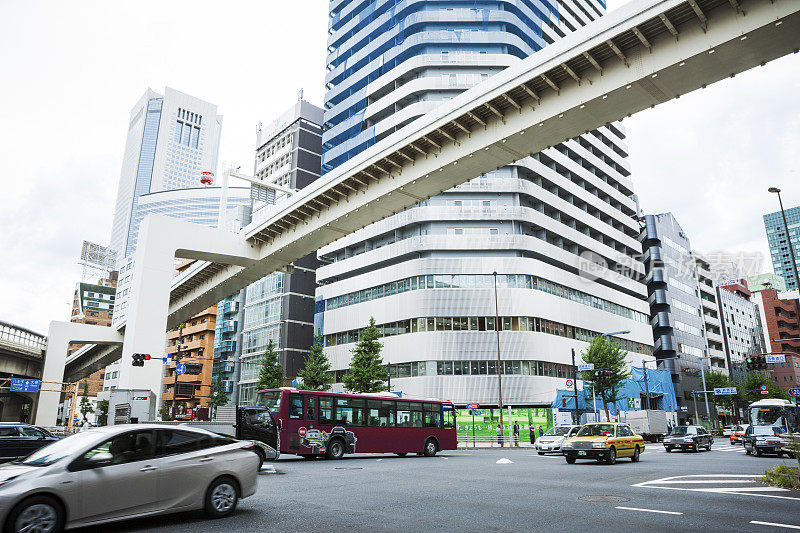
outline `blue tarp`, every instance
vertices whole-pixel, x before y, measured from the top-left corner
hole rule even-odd
[[[656,400],[658,409],[670,412],[677,412],[677,402],[669,370],[663,369],[647,369],[647,381],[645,385],[644,369],[633,367],[630,378],[624,382],[621,388],[621,395],[623,399],[614,404],[609,404],[607,408],[619,411],[627,411],[632,409],[629,405],[628,398],[638,399],[645,394],[646,388],[650,393],[650,397]],[[552,404],[552,408],[563,410],[575,410],[575,401],[574,390],[558,390],[556,397]],[[584,391],[578,389],[578,408],[583,411],[593,411],[594,407],[589,387]],[[596,400],[597,411],[605,409],[599,396]]]

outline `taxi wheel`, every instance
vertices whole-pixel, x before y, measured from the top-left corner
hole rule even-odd
[[[669,453],[670,452],[672,451],[672,447],[668,446],[665,447],[665,452]]]
[[[631,458],[632,462],[639,462],[640,458],[640,449],[638,445],[637,445]]]
[[[566,454],[565,459],[568,464],[573,464],[576,462],[576,458],[575,456],[567,455]]]
[[[614,465],[616,463],[617,457],[617,453],[615,448],[611,447],[606,458],[606,462],[610,465]]]
[[[750,455],[751,454],[751,450],[746,446],[745,447],[745,451],[746,455]]]
[[[754,447],[754,450],[755,456],[759,457],[761,456],[763,452],[757,447]]]

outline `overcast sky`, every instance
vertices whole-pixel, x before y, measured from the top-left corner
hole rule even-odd
[[[108,243],[130,109],[148,86],[161,93],[166,85],[216,104],[224,118],[219,160],[252,168],[257,121],[269,122],[294,102],[301,87],[308,101],[322,104],[327,30],[327,1],[319,0],[232,2],[209,1],[49,2],[38,0],[0,2],[0,179],[3,185],[0,194],[0,319],[46,333],[50,320],[68,320],[74,286],[82,272],[77,264],[82,240]],[[776,198],[765,191],[769,185],[782,187],[786,206],[800,204],[800,150],[796,141],[800,126],[800,58],[795,54],[624,120],[634,182],[645,212],[673,211],[697,250],[768,252],[761,214],[778,209]],[[612,10],[626,0],[608,1]],[[761,270],[772,272],[771,264],[765,261]]]

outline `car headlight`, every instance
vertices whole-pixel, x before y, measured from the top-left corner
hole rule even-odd
[[[591,446],[594,448],[605,448],[605,443],[601,442],[596,442]]]

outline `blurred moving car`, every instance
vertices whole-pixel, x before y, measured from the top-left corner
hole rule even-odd
[[[730,443],[733,444],[738,443],[742,443],[742,438],[745,432],[749,426],[747,425],[735,425],[732,429],[730,436]]]
[[[696,453],[702,446],[709,452],[713,443],[713,436],[702,426],[676,426],[664,440],[663,444],[666,452],[670,452],[674,449],[690,450]]]
[[[557,426],[551,428],[535,441],[535,448],[540,456],[546,453],[561,453],[561,447],[566,438],[574,437],[578,432],[581,426],[575,425],[569,425],[565,426]]]
[[[733,430],[733,426],[726,426],[722,428],[722,435],[725,437],[730,437],[732,433]]]
[[[43,428],[23,423],[0,423],[0,462],[10,461],[24,457],[36,450],[60,439],[59,438]]]
[[[170,428],[153,424],[111,426],[85,431],[60,440],[38,450],[24,459],[0,466],[0,524],[5,532],[58,532],[64,529],[156,514],[202,509],[211,517],[225,517],[235,510],[239,499],[253,495],[256,490],[258,456],[252,443],[239,441],[202,430],[182,427]]]
[[[583,426],[578,432],[576,436],[565,440],[561,447],[567,463],[572,464],[579,458],[584,459],[594,458],[599,461],[604,461],[609,464],[615,464],[618,457],[630,457],[633,462],[638,462],[641,453],[645,451],[645,446],[643,437],[634,433],[629,425],[621,423],[591,423]]]
[[[783,430],[781,427],[771,426],[749,426],[745,432],[743,438],[743,444],[747,455],[753,454],[756,456],[760,456],[765,453],[772,453],[776,454],[780,457],[784,453],[783,448],[788,445],[788,440],[784,439],[780,436]]]

